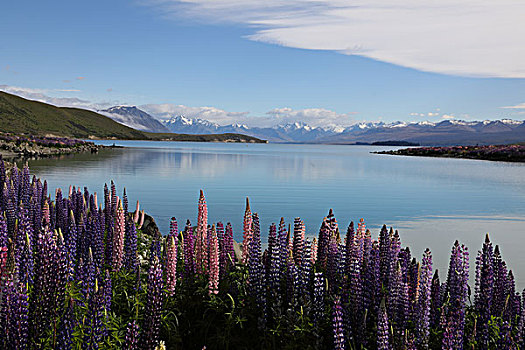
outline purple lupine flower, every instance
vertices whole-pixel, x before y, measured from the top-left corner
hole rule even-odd
[[[432,256],[430,251],[428,248],[424,251],[420,272],[420,280],[416,314],[417,316],[415,320],[416,324],[416,337],[418,346],[425,349],[428,348],[430,312],[432,279]]]
[[[441,286],[439,278],[438,270],[436,270],[432,279],[431,290],[430,316],[430,328],[434,328],[439,326],[440,322],[441,310],[442,305],[441,298]]]
[[[327,267],[328,277],[330,292],[335,292],[339,287],[339,280],[338,276],[339,268],[339,251],[337,242],[335,236],[331,236],[328,249],[329,247],[327,258]]]
[[[507,296],[506,293],[508,280],[507,282],[508,274],[506,264],[502,259],[499,247],[497,244],[494,250],[493,263],[494,283],[492,305],[492,314],[496,316],[501,316],[504,310]]]
[[[314,275],[313,294],[313,298],[312,315],[314,327],[318,328],[324,316],[324,309],[325,287],[325,280],[322,272],[316,272]]]
[[[377,328],[377,350],[391,350],[392,348],[389,339],[390,338],[389,333],[389,322],[384,300],[383,300],[379,309],[378,323]]]
[[[166,284],[167,290],[169,295],[173,295],[175,288],[177,280],[177,254],[178,240],[176,235],[173,233],[167,237],[168,242],[167,246],[166,261],[166,274],[167,278]]]
[[[380,270],[381,282],[384,288],[388,288],[389,275],[390,263],[390,250],[391,242],[390,244],[391,237],[385,224],[380,231],[379,240],[380,262]]]
[[[209,252],[210,256],[209,257],[209,294],[218,294],[219,276],[219,253],[218,240],[214,224],[211,230],[211,234]]]
[[[6,349],[14,349],[19,350],[26,349],[29,341],[28,312],[29,307],[28,300],[28,292],[25,283],[10,282],[10,288],[8,288],[5,302],[6,302],[8,316],[7,331],[7,336],[4,340],[6,343]]]
[[[233,230],[231,225],[232,224],[228,222],[226,226],[225,235],[224,248],[225,246],[225,252],[227,256],[227,266],[229,266],[235,264],[236,260],[236,255],[234,249]]]
[[[147,298],[141,336],[141,348],[147,350],[151,350],[155,348],[158,342],[163,300],[163,293],[162,268],[158,256],[153,256],[153,260],[148,275],[148,285]]]
[[[302,262],[303,253],[305,236],[305,229],[304,224],[299,218],[295,218],[294,222],[293,241],[293,255],[296,266],[300,266]]]
[[[494,283],[493,262],[493,248],[487,233],[483,246],[476,259],[475,307],[479,318],[476,324],[476,338],[482,349],[488,348],[489,336],[489,327],[488,323],[491,317],[492,300]]]
[[[262,263],[261,248],[261,242],[259,220],[258,214],[254,212],[252,224],[253,232],[250,243],[250,247],[248,261],[248,278],[247,282],[250,295],[256,300],[259,307],[264,310],[265,301],[264,284],[264,268]]]
[[[137,234],[135,225],[133,221],[129,220],[126,226],[126,229],[124,245],[124,264],[125,268],[131,271],[135,271],[139,263],[137,253]]]
[[[380,275],[379,247],[377,242],[374,242],[370,251],[368,260],[364,264],[362,273],[363,279],[363,290],[366,291],[363,295],[363,309],[374,315],[377,315],[381,291]]]
[[[279,250],[281,265],[280,279],[282,280],[284,277],[284,272],[286,268],[289,255],[287,240],[287,235],[288,235],[284,219],[285,218],[281,217],[278,230],[278,234]]]
[[[334,341],[334,349],[339,350],[345,350],[345,340],[343,326],[343,312],[340,299],[337,296],[334,301],[332,317],[333,324],[332,322]]]
[[[111,181],[111,213],[114,215],[116,213],[118,206],[118,201],[117,196],[116,187],[112,179]]]
[[[7,221],[3,211],[0,211],[0,247],[6,247],[8,243],[8,236]]]
[[[122,198],[124,213],[127,218],[128,212],[128,206],[129,204],[127,195],[126,190],[126,188],[124,188],[123,191],[123,200]]]
[[[268,239],[269,263],[269,267],[267,272],[267,276],[268,286],[271,292],[276,294],[280,292],[280,270],[281,272],[280,248],[279,243],[277,239],[277,230],[276,226],[273,222],[270,227]]]
[[[465,318],[465,303],[467,296],[468,284],[468,250],[464,245],[460,245],[457,240],[453,247],[449,265],[449,270],[447,278],[447,287],[449,298],[449,303],[445,315],[445,331],[443,337],[443,348],[450,349],[462,349]]]
[[[248,196],[246,199],[246,206],[244,218],[243,223],[243,232],[242,255],[242,263],[247,264],[248,257],[249,255],[251,238],[253,234],[252,225],[252,215],[251,211]]]
[[[205,274],[207,269],[208,262],[207,261],[207,251],[208,253],[207,244],[207,237],[208,215],[206,201],[202,190],[201,189],[198,205],[198,219],[196,231],[195,254],[196,272],[199,274]]]
[[[184,263],[185,281],[189,282],[193,280],[193,276],[195,273],[194,250],[194,240],[193,231],[190,220],[187,220],[186,226],[184,232],[183,238],[184,250]]]
[[[309,304],[310,295],[309,291],[311,290],[311,279],[312,267],[313,265],[311,259],[311,245],[310,241],[307,237],[304,242],[303,249],[303,253],[302,262],[299,268],[301,272],[300,277],[301,290],[301,294],[304,300],[304,304]]]
[[[114,230],[113,234],[112,255],[112,267],[114,271],[119,271],[122,265],[123,257],[124,242],[125,230],[126,230],[125,223],[125,219],[124,212],[121,201],[118,199],[117,209],[116,209]]]
[[[139,327],[135,319],[133,322],[128,323],[126,331],[125,339],[123,348],[129,350],[139,350]]]
[[[57,342],[56,347],[59,350],[71,350],[73,343],[73,333],[75,325],[76,320],[75,318],[73,301],[69,300],[67,305],[65,309],[64,315],[62,316],[60,324],[58,330]]]
[[[90,298],[87,316],[85,321],[86,329],[86,335],[84,340],[85,344],[85,348],[91,350],[98,349],[102,340],[104,333],[104,318],[105,296],[103,288],[100,288],[98,284],[98,279],[95,279],[95,284],[93,292]]]

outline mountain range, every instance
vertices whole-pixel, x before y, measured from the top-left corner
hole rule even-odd
[[[172,132],[192,134],[197,133],[218,133],[229,132],[240,133],[275,142],[318,143],[348,144],[357,143],[370,143],[386,141],[403,141],[425,145],[488,144],[521,142],[525,141],[525,121],[518,121],[507,119],[488,121],[475,121],[445,120],[438,122],[396,122],[392,123],[376,122],[368,122],[358,123],[345,128],[329,128],[313,127],[300,122],[264,128],[235,124],[222,126],[208,121],[196,118],[192,119],[181,116],[176,116],[166,120],[162,123]]]
[[[0,91],[0,132],[18,134],[30,134],[34,136],[53,136],[83,138],[116,139],[148,140],[183,141],[210,142],[265,142],[249,136],[237,134],[215,134],[193,135],[164,132],[156,133],[138,130],[122,124],[106,116],[94,111],[79,108],[59,107],[45,103],[26,99],[15,95]],[[146,118],[140,113],[134,113],[132,120],[134,125],[147,123],[149,114]],[[164,126],[154,119],[153,127],[164,130]],[[115,118],[119,114],[112,111],[111,115]],[[126,121],[129,122],[131,117],[126,113]],[[133,108],[128,111],[136,112]],[[117,108],[119,112],[124,111]],[[160,124],[161,128],[155,125]]]
[[[372,143],[390,141],[400,141],[425,145],[454,145],[499,144],[521,142],[525,141],[525,121],[519,121],[508,119],[479,121],[445,120],[438,122],[423,121],[419,122],[395,122],[391,123],[377,122],[364,122],[345,127],[314,127],[302,122],[298,122],[270,127],[251,127],[244,124],[238,124],[220,125],[207,120],[196,118],[189,118],[182,115],[165,117],[157,119],[136,107],[117,106],[99,112],[125,125],[141,130],[152,132],[168,132],[193,135],[202,134],[216,134],[231,133],[242,134],[274,142],[293,143],[316,143],[339,144]]]

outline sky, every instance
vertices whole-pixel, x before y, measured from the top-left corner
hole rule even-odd
[[[258,1],[238,0],[191,0],[33,1],[5,1],[0,12],[0,90],[59,105],[71,105],[95,109],[118,105],[136,105],[157,116],[176,114],[202,118],[223,124],[238,122],[261,126],[286,121],[304,121],[314,126],[347,125],[362,121],[436,121],[450,118],[472,120],[509,118],[525,120],[525,2],[513,0],[490,1],[486,0],[441,1],[425,0],[357,0],[353,1],[275,0]]]

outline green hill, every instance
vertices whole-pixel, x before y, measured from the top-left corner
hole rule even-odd
[[[59,107],[44,103],[25,99],[21,97],[0,91],[0,131],[17,134],[48,135],[79,138],[116,139],[148,140],[195,141],[208,142],[212,141],[221,142],[265,142],[256,138],[238,134],[196,135],[173,134],[169,133],[159,134],[139,131],[118,123],[110,118],[92,111],[77,108]]]

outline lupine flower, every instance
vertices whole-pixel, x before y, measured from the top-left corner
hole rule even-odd
[[[432,256],[430,250],[426,249],[424,253],[420,273],[420,288],[417,303],[416,331],[417,335],[416,337],[419,347],[424,348],[428,348],[429,331],[430,313],[432,278]]]
[[[124,267],[130,270],[133,271],[137,268],[138,263],[137,248],[137,234],[135,224],[132,222],[128,222],[126,226],[125,238],[124,243]]]
[[[332,318],[333,322],[334,349],[341,350],[345,349],[345,340],[343,326],[343,313],[341,303],[339,298],[337,297],[334,302]]]
[[[287,266],[287,262],[289,255],[287,240],[287,235],[288,235],[283,217],[281,217],[278,230],[278,236],[280,256],[281,266],[281,279],[283,279],[285,267]]]
[[[167,251],[166,258],[166,271],[167,279],[166,284],[167,290],[170,295],[173,295],[175,288],[177,280],[177,254],[178,240],[176,234],[170,234],[167,239],[168,239]]]
[[[392,348],[389,339],[389,324],[388,317],[385,305],[384,300],[383,300],[379,309],[379,313],[377,329],[377,350],[391,350]]]
[[[194,238],[193,231],[190,220],[187,220],[186,226],[184,232],[183,241],[184,239],[184,265],[185,277],[188,282],[193,278],[193,274],[195,273],[194,250]]]
[[[210,256],[209,257],[209,294],[218,294],[219,276],[219,253],[218,240],[214,224],[211,230],[211,234],[209,252]]]
[[[205,274],[207,271],[207,267],[208,263],[207,258],[208,252],[207,245],[208,217],[206,201],[202,189],[200,193],[198,208],[198,218],[196,231],[195,254],[196,266],[196,270],[198,274]]]
[[[159,260],[157,256],[154,256],[148,275],[148,287],[146,305],[141,337],[141,349],[149,350],[154,349],[158,342],[162,309],[163,297],[162,268]]]
[[[224,251],[228,259],[227,260],[227,266],[231,266],[230,265],[235,263],[236,259],[236,257],[234,249],[233,230],[231,225],[228,221],[225,232]]]
[[[119,271],[122,265],[123,258],[124,238],[126,229],[124,212],[121,201],[119,199],[118,202],[115,217],[115,222],[113,234],[113,242],[112,247],[113,251],[112,256],[112,267],[114,271]]]
[[[476,272],[475,307],[479,315],[479,319],[476,325],[476,332],[477,340],[482,348],[488,348],[489,334],[489,327],[488,323],[491,317],[492,302],[494,282],[493,263],[493,248],[487,233],[483,246],[476,259]]]
[[[302,262],[303,253],[305,236],[305,229],[304,224],[299,218],[295,218],[294,222],[293,243],[293,253],[294,259],[296,266],[300,266]]]
[[[322,272],[317,272],[314,274],[313,295],[313,305],[312,310],[314,327],[319,327],[320,324],[324,316],[324,309],[325,287],[325,280]]]
[[[139,327],[136,321],[135,320],[132,322],[128,323],[126,331],[124,346],[124,349],[131,350],[139,350]]]
[[[445,316],[445,331],[443,337],[443,347],[447,349],[462,349],[465,317],[465,301],[467,296],[468,282],[468,249],[463,245],[460,246],[457,240],[453,247],[449,265],[449,270],[447,278],[447,287],[449,298],[449,304]]]
[[[273,292],[278,293],[280,288],[280,269],[281,271],[280,248],[279,243],[277,239],[277,229],[274,223],[270,227],[268,239],[269,247],[268,245],[269,255],[269,266],[267,274],[268,278],[267,278],[269,289]]]
[[[247,262],[250,248],[249,247],[251,239],[253,233],[252,228],[252,214],[250,208],[249,200],[247,196],[246,201],[246,206],[243,224],[243,233],[242,256],[242,261],[245,265]]]
[[[140,207],[139,200],[137,200],[136,207],[136,209],[134,213],[133,220],[135,224],[138,224],[139,220]]]
[[[248,260],[248,286],[251,296],[256,300],[259,307],[263,308],[265,301],[265,296],[263,291],[264,275],[261,252],[261,243],[259,221],[257,213],[253,213],[253,234],[251,238],[249,255]]]
[[[99,288],[98,281],[99,280],[95,279],[95,287],[89,302],[88,314],[85,323],[87,327],[86,332],[85,347],[90,350],[93,349],[98,349],[104,333],[104,322],[103,320],[104,316],[105,294],[103,288]]]

